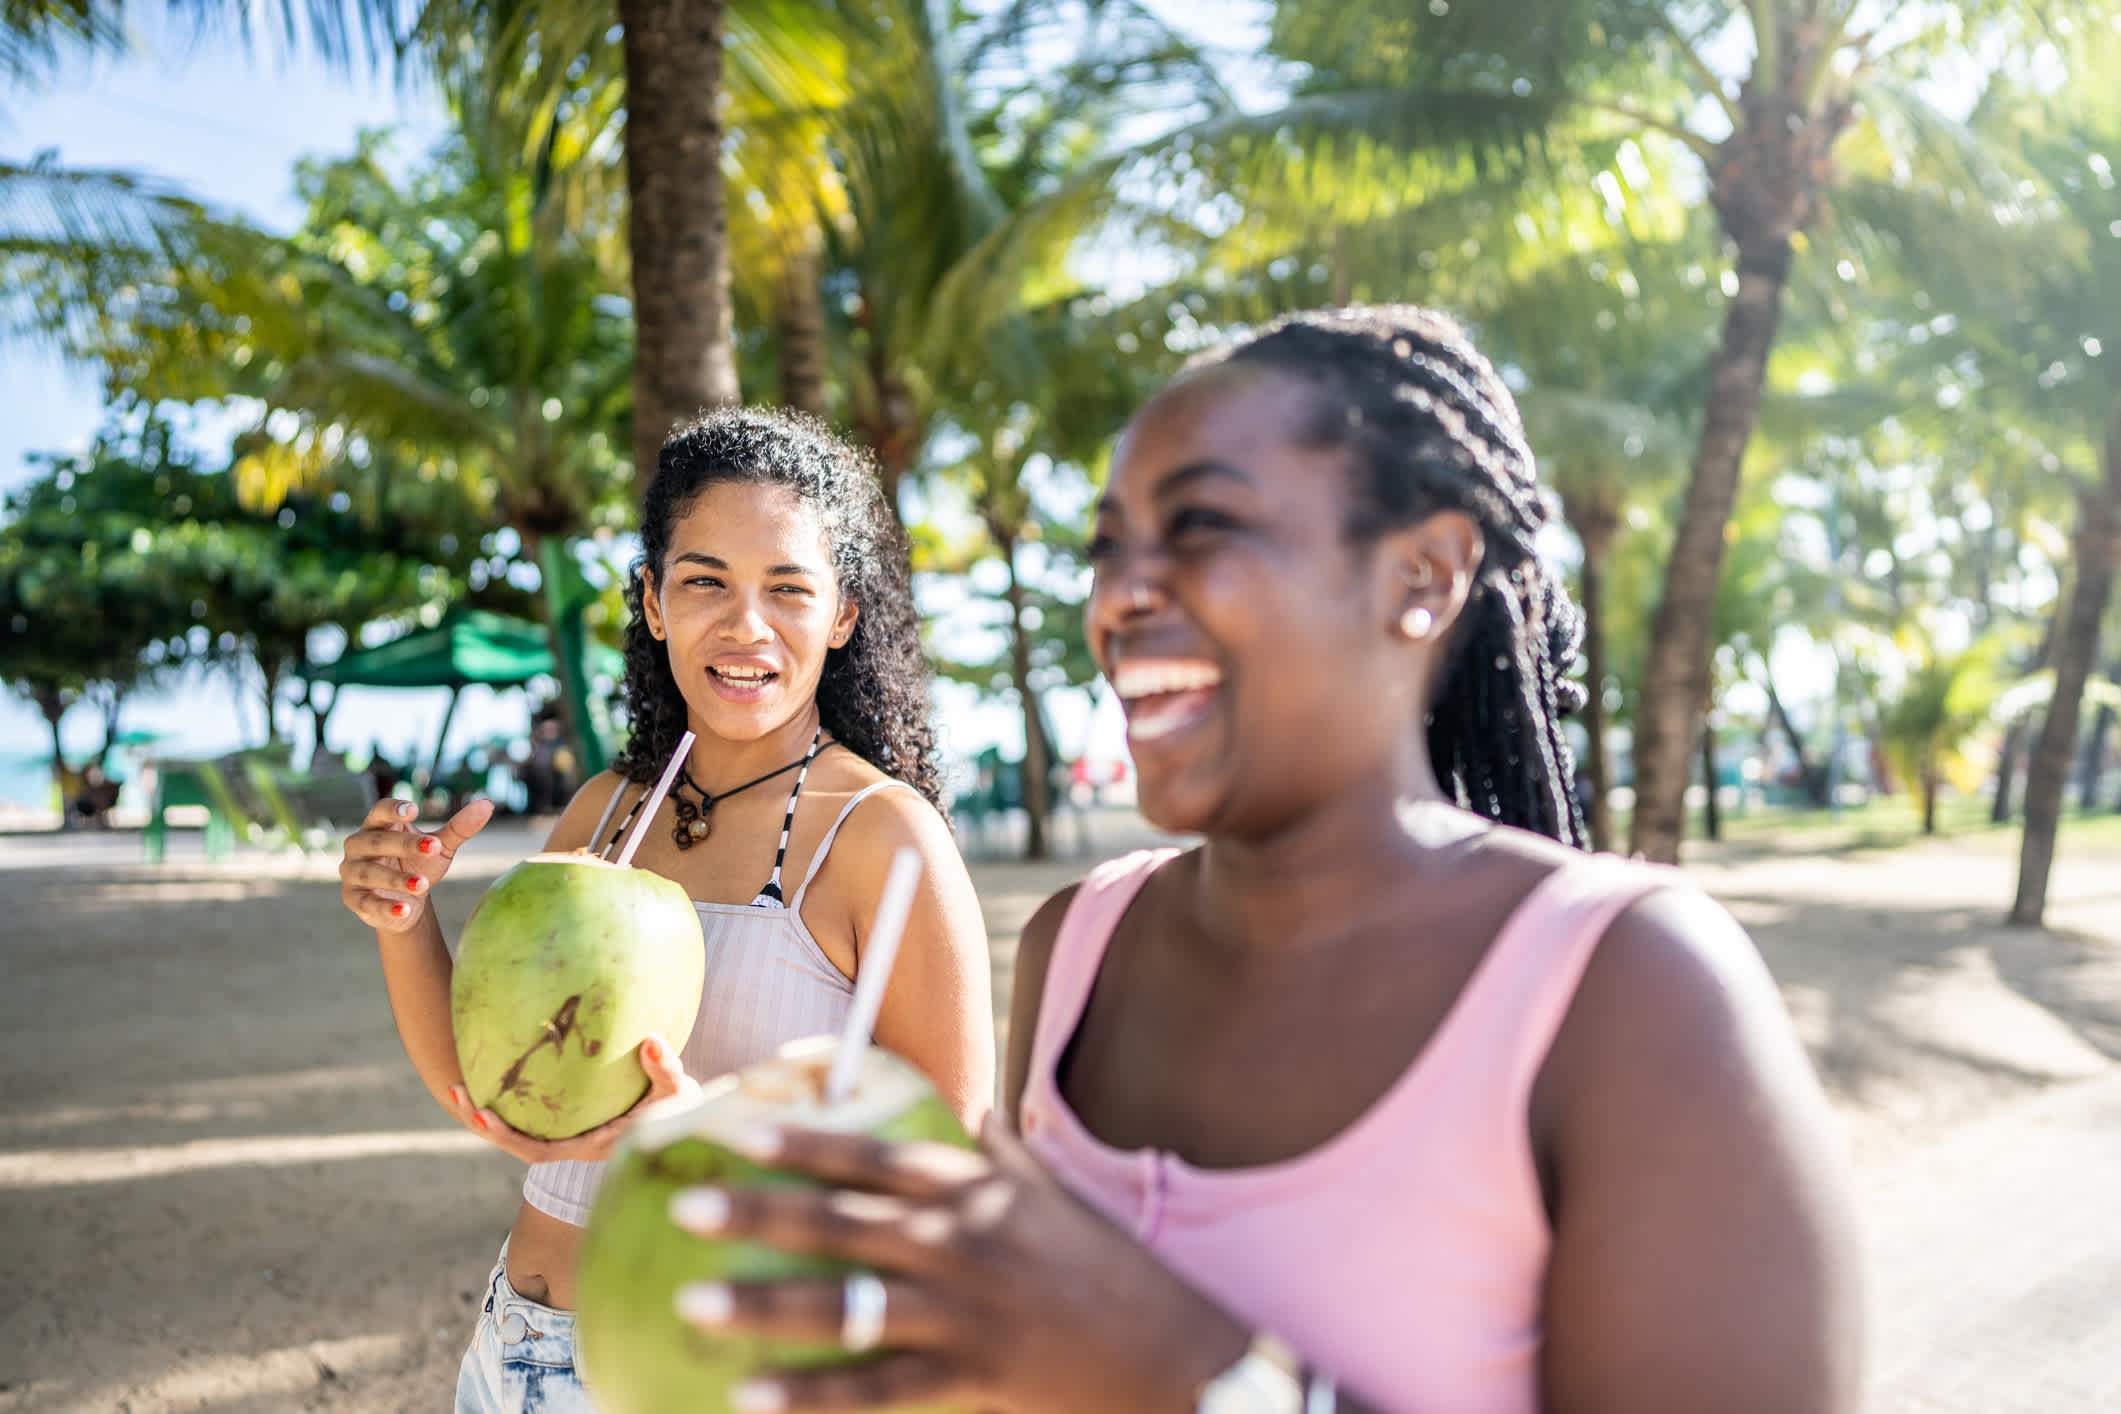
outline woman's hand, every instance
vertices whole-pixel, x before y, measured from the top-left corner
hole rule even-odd
[[[672,1202],[672,1218],[695,1235],[733,1236],[857,1263],[883,1275],[886,1298],[879,1357],[850,1367],[765,1374],[740,1387],[739,1407],[748,1411],[865,1409],[914,1405],[960,1406],[1014,1414],[1061,1414],[1065,1411],[1160,1414],[1191,1408],[1199,1385],[1235,1361],[1248,1343],[1244,1327],[1157,1263],[1143,1248],[1052,1181],[999,1117],[989,1120],[980,1153],[937,1144],[892,1145],[857,1137],[793,1131],[763,1133],[742,1147],[755,1160],[814,1177],[836,1188],[689,1189]],[[679,1291],[679,1312],[701,1328],[831,1344],[841,1339],[846,1287],[840,1280],[693,1285]]]
[[[493,1111],[473,1105],[465,1085],[452,1085],[446,1093],[445,1108],[465,1126],[513,1156],[529,1163],[565,1161],[602,1161],[608,1157],[643,1107],[653,1102],[698,1091],[698,1083],[684,1072],[679,1053],[661,1036],[648,1036],[640,1044],[637,1055],[650,1083],[649,1092],[626,1113],[585,1133],[558,1140],[542,1140],[511,1128]]]
[[[373,805],[360,830],[346,838],[340,871],[343,902],[357,917],[381,933],[406,933],[418,926],[427,911],[427,899],[434,885],[446,875],[457,850],[493,818],[493,802],[480,799],[467,804],[432,834],[416,829],[418,806],[411,802],[385,798]]]

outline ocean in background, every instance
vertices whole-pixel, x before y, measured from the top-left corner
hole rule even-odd
[[[57,809],[49,751],[37,752],[0,748],[0,804],[18,806],[37,811],[49,811]],[[122,783],[137,774],[137,753],[121,749],[112,752],[106,766],[107,776]],[[69,757],[78,765],[88,754]]]
[[[45,753],[26,753],[0,750],[0,802],[40,811],[54,809],[54,786],[48,749]]]

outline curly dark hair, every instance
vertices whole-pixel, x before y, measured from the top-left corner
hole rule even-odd
[[[1585,688],[1567,674],[1582,647],[1583,621],[1559,573],[1541,559],[1534,540],[1555,513],[1551,497],[1540,485],[1514,400],[1495,369],[1450,316],[1412,305],[1310,312],[1289,316],[1200,362],[1263,365],[1319,388],[1313,416],[1295,435],[1300,446],[1346,449],[1356,466],[1348,538],[1360,545],[1447,508],[1465,513],[1479,524],[1487,549],[1428,720],[1428,746],[1437,770],[1465,806],[1487,817],[1583,848],[1588,836],[1573,786],[1575,767],[1561,721],[1585,703]]]
[[[643,608],[642,566],[661,574],[674,526],[710,485],[727,483],[784,486],[815,508],[823,527],[840,591],[861,607],[854,631],[844,646],[829,650],[816,696],[823,726],[840,743],[942,808],[942,790],[928,703],[929,668],[921,650],[905,535],[886,507],[868,459],[811,417],[793,412],[731,409],[711,412],[678,429],[664,444],[642,501],[641,551],[626,589],[629,616],[624,639],[625,677],[622,690],[632,735],[613,767],[637,783],[656,779],[687,727],[686,705],[669,667],[667,647],[649,632]]]

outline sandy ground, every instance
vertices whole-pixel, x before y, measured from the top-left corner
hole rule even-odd
[[[328,860],[253,855],[212,865],[184,838],[161,869],[142,867],[135,836],[0,838],[0,1412],[443,1410],[479,1288],[514,1204],[518,1166],[446,1124],[419,1087],[392,1031],[369,936],[338,908]],[[1843,1118],[1862,1188],[1881,1311],[1878,1410],[2121,1410],[2121,1239],[2084,1244],[2084,1212],[2106,1219],[2121,1161],[2121,858],[2064,858],[2049,934],[2000,927],[2012,861],[1945,845],[1884,855],[1711,854],[1692,866],[1757,937]],[[975,865],[997,952],[997,999],[1005,998],[1013,935],[1041,898],[1087,865],[1082,855],[1045,865]],[[441,910],[453,932],[486,879],[531,848],[527,834],[497,828],[481,839],[443,891]],[[1101,853],[1143,838],[1131,820],[1096,824]]]

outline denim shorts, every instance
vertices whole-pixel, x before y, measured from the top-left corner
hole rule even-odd
[[[575,1373],[573,1351],[574,1314],[542,1305],[520,1295],[508,1283],[506,1272],[506,1242],[491,1272],[483,1309],[461,1366],[453,1414],[594,1414],[593,1406]]]

